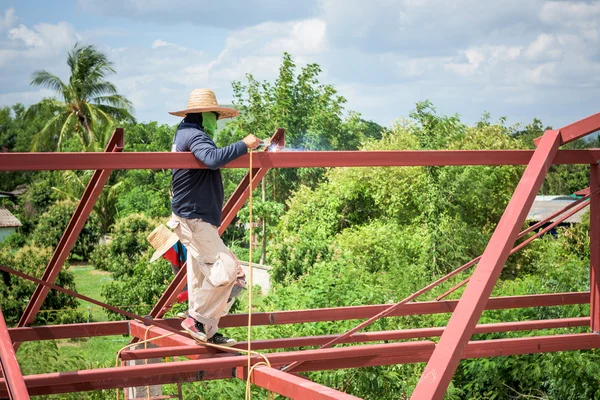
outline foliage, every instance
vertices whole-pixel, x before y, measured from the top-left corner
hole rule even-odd
[[[117,201],[122,190],[123,182],[118,182],[111,185],[106,184],[97,199],[94,205],[94,209],[98,217],[102,234],[105,234],[114,222],[117,212]],[[51,188],[58,192],[58,196],[72,201],[77,202],[81,199],[88,183],[92,176],[92,171],[86,171],[79,173],[72,171],[63,171],[63,189]]]
[[[149,254],[151,247],[147,239],[148,234],[160,223],[142,214],[132,214],[118,220],[112,229],[110,243],[106,244],[98,245],[89,259],[96,268],[112,272],[115,279],[119,279],[125,276],[130,276],[133,272],[134,264],[142,257]]]
[[[15,325],[22,314],[28,301],[33,293],[36,284],[18,277],[2,273],[3,279],[0,283],[0,306],[8,325]],[[5,246],[0,247],[0,265],[5,265],[30,275],[37,277],[41,276],[53,253],[52,249],[28,245],[22,247],[15,252]],[[83,322],[85,318],[81,312],[74,310],[66,312],[64,310],[75,309],[78,304],[76,299],[65,294],[50,290],[35,321],[36,324],[49,324]],[[68,289],[75,290],[73,275],[68,269],[67,263],[58,276],[55,284]]]
[[[116,200],[116,207],[118,211],[118,216],[123,217],[130,214],[143,213],[148,216],[156,218],[161,217],[166,217],[171,214],[170,199],[171,172],[166,170],[129,170],[123,177],[121,181],[123,186],[120,191],[120,194]]]
[[[480,254],[514,189],[522,171],[520,167],[469,167],[339,168],[328,171],[323,182],[313,189],[302,186],[288,202],[288,212],[282,217],[269,252],[274,268],[274,279],[278,281],[303,274],[313,263],[331,258],[331,245],[336,235],[342,234],[345,229],[362,225],[376,224],[371,228],[365,228],[364,232],[380,229],[381,224],[396,224],[395,232],[405,231],[413,234],[411,240],[422,249],[418,258],[418,264],[427,271],[445,272]],[[495,125],[467,128],[455,117],[439,117],[428,103],[418,105],[414,115],[416,121],[401,121],[384,134],[382,140],[365,142],[364,148],[371,150],[452,148],[450,149],[518,148],[518,141],[510,137],[502,127]]]
[[[34,244],[44,247],[56,247],[77,207],[77,203],[66,200],[60,201],[49,207],[48,211],[42,214],[36,227],[31,236],[31,239]],[[71,257],[82,259],[87,259],[94,248],[98,243],[100,239],[100,228],[98,218],[96,214],[92,212],[88,220],[84,225],[71,253]]]
[[[240,139],[249,134],[254,134],[263,138],[268,138],[280,127],[286,129],[286,148],[298,150],[332,150],[357,149],[365,136],[377,137],[382,130],[375,123],[362,120],[358,113],[349,113],[347,117],[343,118],[345,100],[332,85],[324,84],[318,80],[322,69],[316,64],[308,64],[296,74],[296,66],[290,54],[284,53],[283,59],[278,78],[272,83],[265,81],[260,83],[250,74],[246,75],[247,83],[233,82],[234,98],[234,105],[240,112],[240,116],[230,122],[219,132],[217,143],[222,146]],[[273,193],[272,200],[283,202],[300,184],[311,185],[317,182],[322,173],[321,169],[287,169],[271,173],[269,177],[269,193]]]
[[[34,143],[34,149],[51,138],[56,141],[56,150],[63,150],[63,142],[71,135],[75,134],[80,143],[80,148],[86,151],[99,150],[105,143],[117,120],[134,120],[131,115],[132,107],[128,100],[118,93],[114,85],[105,79],[107,75],[114,73],[113,65],[106,56],[94,46],[76,44],[67,56],[67,63],[70,69],[70,77],[68,83],[63,82],[59,77],[45,70],[36,70],[32,76],[31,85],[43,86],[53,90],[60,96],[61,100],[51,99],[45,99],[29,108],[26,114],[30,117],[50,109],[54,115],[36,136]]]
[[[149,255],[139,257],[129,263],[127,270],[128,274],[122,274],[118,275],[118,281],[111,282],[105,285],[102,289],[102,294],[106,299],[109,304],[114,304],[119,306],[138,315],[147,315],[163,293],[170,282],[173,278],[173,274],[169,262],[162,259],[158,260],[151,264],[149,262]],[[107,311],[110,319],[114,320],[123,319],[122,315]]]

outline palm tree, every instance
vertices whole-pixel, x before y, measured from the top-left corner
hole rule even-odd
[[[67,61],[71,74],[67,85],[55,75],[45,70],[38,70],[33,73],[31,84],[46,87],[55,91],[61,99],[45,99],[29,108],[25,117],[31,117],[43,110],[52,110],[54,115],[36,136],[33,145],[35,151],[37,143],[50,136],[57,141],[57,151],[61,150],[65,138],[74,133],[78,136],[84,151],[93,151],[104,145],[108,131],[112,130],[117,121],[124,120],[135,121],[131,114],[133,110],[131,102],[117,92],[116,86],[105,79],[107,75],[115,73],[112,62],[108,60],[106,55],[99,51],[92,45],[83,46],[77,43],[68,54]]]
[[[101,227],[101,233],[105,235],[114,222],[117,215],[117,204],[122,188],[123,181],[111,185],[106,184],[103,190],[98,198],[94,208],[99,218]],[[63,190],[53,186],[52,189],[58,193],[59,197],[73,201],[77,201],[81,198],[86,187],[92,175],[92,171],[84,171],[80,173],[68,170],[63,172]]]

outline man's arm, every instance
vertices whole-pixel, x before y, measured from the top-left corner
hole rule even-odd
[[[199,132],[189,136],[188,143],[188,147],[197,159],[206,165],[210,169],[215,170],[220,168],[235,159],[247,153],[247,146],[245,142],[241,140],[225,147],[217,148],[213,141],[204,134]]]

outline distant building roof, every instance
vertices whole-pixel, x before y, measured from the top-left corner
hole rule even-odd
[[[571,203],[578,201],[570,196],[537,196],[528,214],[527,219],[528,220],[537,222],[545,219],[551,215],[559,211]],[[577,223],[581,222],[582,217],[587,210],[584,208],[568,218],[563,222],[568,223]],[[551,218],[550,222],[554,222],[556,220]]]
[[[579,196],[586,196],[590,194],[590,187],[583,189],[574,193],[574,195]]]
[[[22,225],[20,221],[8,210],[3,208],[0,208],[0,228],[7,227],[21,227]]]
[[[3,197],[16,197],[21,195],[25,193],[28,189],[27,185],[19,185],[12,191],[0,191],[0,196]]]

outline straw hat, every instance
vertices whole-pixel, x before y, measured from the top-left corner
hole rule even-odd
[[[231,118],[240,115],[238,111],[234,109],[219,106],[215,95],[213,91],[209,89],[196,89],[191,92],[188,101],[188,105],[185,110],[170,112],[169,114],[177,116],[184,117],[189,113],[215,112],[218,113],[218,119],[227,118]]]
[[[150,264],[158,259],[176,244],[179,240],[178,236],[164,225],[162,223],[156,228],[148,235],[147,239],[155,250],[155,251],[150,260]]]

